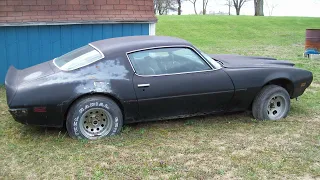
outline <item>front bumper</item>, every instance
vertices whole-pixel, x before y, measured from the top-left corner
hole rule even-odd
[[[291,98],[296,98],[302,95],[305,91],[311,84],[312,82],[312,77],[311,79],[302,81],[297,82],[299,83],[294,84],[294,88]]]

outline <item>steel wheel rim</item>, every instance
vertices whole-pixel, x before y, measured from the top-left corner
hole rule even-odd
[[[81,116],[80,121],[80,131],[83,135],[89,139],[96,139],[100,137],[102,137],[106,135],[111,131],[112,125],[112,117],[110,113],[106,110],[102,108],[93,108],[88,110]]]
[[[277,96],[273,96],[269,99],[267,109],[267,114],[270,119],[274,120],[279,119],[283,117],[286,111],[287,106],[286,101],[284,97],[280,95],[275,95]]]

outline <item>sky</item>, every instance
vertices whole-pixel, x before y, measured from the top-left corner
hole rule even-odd
[[[272,13],[272,16],[297,16],[316,17],[320,17],[320,0],[265,0],[264,11],[265,16],[269,16],[272,6],[276,6],[275,7]],[[224,5],[227,0],[210,0],[207,8],[207,12],[221,12],[228,13],[228,6]],[[252,0],[246,3],[245,3],[241,10],[242,15],[254,15],[254,6]],[[194,14],[193,4],[185,0],[182,5],[182,10],[183,10],[182,14]],[[197,5],[197,11],[199,12],[202,8],[202,0],[198,0]],[[232,6],[231,13],[235,15],[235,10]]]

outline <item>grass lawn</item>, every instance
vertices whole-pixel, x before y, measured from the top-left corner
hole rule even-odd
[[[0,87],[0,179],[89,179],[213,179],[305,179],[320,178],[320,61],[313,61],[302,58],[306,28],[319,28],[320,18],[281,17],[215,16],[160,16],[157,26],[157,34],[181,37],[188,40],[204,51],[210,53],[224,53],[268,56],[291,60],[299,67],[311,70],[314,74],[314,80],[311,86],[298,101],[292,100],[291,111],[288,118],[274,122],[268,121],[258,122],[246,113],[218,116],[211,116],[158,122],[142,123],[124,126],[121,135],[96,141],[82,141],[70,139],[64,129],[41,128],[22,125],[14,121],[7,111],[4,87]]]

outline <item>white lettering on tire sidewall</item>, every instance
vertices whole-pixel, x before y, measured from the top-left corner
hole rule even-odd
[[[97,101],[95,102],[90,102],[83,105],[82,105],[78,111],[77,115],[73,120],[72,124],[72,128],[74,132],[75,136],[77,136],[78,139],[81,139],[86,136],[81,134],[80,127],[79,122],[80,124],[80,119],[84,112],[91,108],[101,108],[105,109],[112,115],[113,115],[110,111],[109,105],[106,103]],[[116,116],[112,116],[113,120],[111,131],[107,134],[105,135],[107,136],[111,136],[116,134],[118,130],[119,126],[119,118]]]

